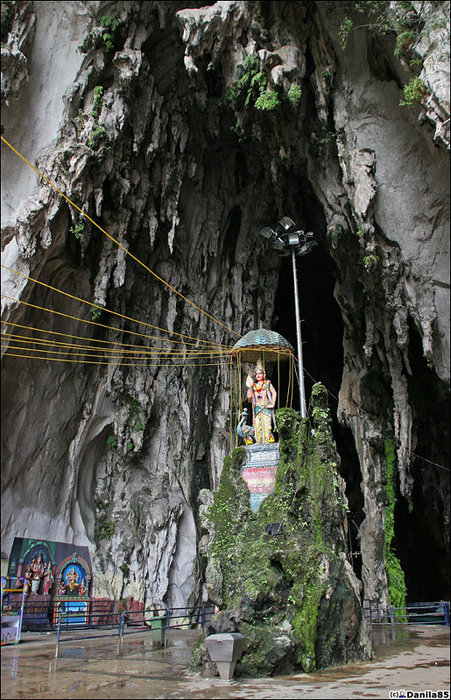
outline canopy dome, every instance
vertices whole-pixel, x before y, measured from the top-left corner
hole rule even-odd
[[[255,362],[259,359],[269,362],[274,362],[278,360],[286,360],[294,354],[294,349],[290,343],[278,333],[267,329],[260,328],[260,329],[248,332],[232,347],[232,358],[236,360],[238,356],[243,362]]]

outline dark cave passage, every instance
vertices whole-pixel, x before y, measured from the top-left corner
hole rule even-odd
[[[446,511],[449,493],[449,401],[446,388],[423,357],[421,339],[413,326],[410,330],[410,345],[409,360],[412,372],[409,378],[409,395],[414,417],[413,429],[417,440],[412,468],[414,483],[411,508],[403,497],[398,495],[395,513],[395,538],[392,545],[405,573],[408,602],[449,600],[450,590],[449,544],[446,534]],[[334,263],[322,247],[318,246],[309,255],[297,259],[297,268],[303,348],[304,376],[307,406],[313,384],[320,381],[328,389],[334,436],[341,459],[341,474],[346,482],[346,493],[349,504],[348,522],[349,532],[349,548],[355,573],[361,579],[361,560],[358,530],[364,518],[360,466],[351,431],[336,421],[337,399],[341,381],[343,360],[342,345],[343,324],[339,307],[334,298]],[[291,257],[282,258],[278,289],[276,293],[273,327],[297,349],[294,295]],[[299,411],[299,396],[297,388],[294,393],[293,408]],[[281,380],[281,396],[286,396],[286,390]]]
[[[441,600],[450,600],[450,570],[448,526],[449,490],[449,449],[450,441],[449,398],[447,388],[424,358],[420,336],[411,322],[409,329],[409,362],[412,372],[409,378],[409,396],[413,414],[413,428],[417,439],[411,469],[414,480],[411,508],[404,497],[399,496],[395,512],[395,535],[394,546],[405,573],[408,601],[415,602]]]
[[[364,518],[363,509],[363,499],[360,486],[361,474],[359,461],[350,429],[340,425],[336,418],[339,391],[342,377],[343,359],[342,341],[343,327],[340,310],[333,294],[335,282],[333,260],[319,244],[308,256],[297,258],[297,270],[301,324],[306,402],[308,406],[313,385],[319,381],[327,388],[334,435],[341,461],[341,474],[346,482],[346,493],[349,503],[348,524],[349,550],[352,555],[352,565],[357,576],[361,579],[360,541],[357,536],[359,527]],[[292,262],[291,256],[282,259],[278,288],[276,294],[273,328],[297,348]],[[293,408],[299,411],[299,394],[296,386],[293,397]],[[283,381],[280,390],[281,396],[286,396],[286,387]]]
[[[333,296],[333,291],[335,283],[332,260],[321,247],[317,246],[309,255],[297,259],[297,273],[299,294],[306,401],[308,405],[312,387],[317,381],[323,383],[329,391],[330,406],[332,414],[336,413],[337,398],[341,381],[343,361],[342,342],[343,326],[339,308]],[[297,349],[295,310],[291,256],[282,259],[278,288],[276,294],[273,328],[289,341]],[[299,396],[295,391],[293,408],[299,410]]]

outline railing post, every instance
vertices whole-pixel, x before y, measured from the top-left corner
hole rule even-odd
[[[201,610],[201,629],[204,630],[205,624],[205,607],[206,606],[202,605]]]
[[[444,622],[445,626],[450,626],[449,606],[449,603],[444,601],[443,606]]]
[[[59,652],[60,635],[61,631],[61,622],[64,616],[66,615],[60,615],[58,619],[57,633],[57,637],[55,653],[55,669],[57,668],[57,664]]]
[[[121,654],[120,653],[122,649],[123,641],[124,630],[125,620],[125,612],[124,612],[119,615],[118,620],[118,635],[117,650],[117,654]]]
[[[395,624],[395,620],[393,604],[389,606],[389,611],[390,621],[393,626]]]

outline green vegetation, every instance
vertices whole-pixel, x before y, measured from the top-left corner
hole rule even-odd
[[[87,53],[90,49],[103,48],[109,51],[116,48],[119,42],[119,36],[121,25],[121,21],[115,17],[110,15],[106,15],[101,17],[97,26],[97,32],[89,33],[78,48],[81,53]]]
[[[120,25],[120,21],[116,18],[112,16],[108,15],[101,18],[100,23],[103,28],[109,30],[102,35],[102,39],[107,49],[111,49],[114,48],[114,44],[115,34]]]
[[[297,107],[300,101],[302,94],[302,89],[300,85],[296,84],[292,84],[289,89],[287,94],[287,98],[289,102],[293,107]]]
[[[91,112],[91,116],[97,121],[101,111],[102,107],[103,95],[104,89],[101,85],[94,87],[94,104],[93,108]]]
[[[112,436],[109,436],[106,442],[109,447],[114,450],[117,448],[117,439],[114,435],[110,435]]]
[[[105,539],[110,538],[112,537],[114,533],[115,525],[113,521],[108,521],[103,524],[100,528],[98,534],[98,538],[97,538],[99,541]]]
[[[80,222],[80,223],[70,228],[70,232],[74,234],[75,238],[80,239],[82,239],[85,226],[83,222]]]
[[[408,31],[403,31],[397,36],[394,50],[394,54],[396,58],[400,59],[410,48],[412,44],[415,40],[415,32],[412,30],[406,30]]]
[[[409,82],[409,83],[403,87],[404,99],[399,102],[400,106],[408,106],[412,107],[416,104],[421,103],[426,99],[429,94],[429,90],[423,81],[419,77],[414,77]]]
[[[396,473],[396,460],[394,443],[390,440],[386,439],[384,443],[386,462],[386,478],[385,485],[387,496],[388,504],[385,509],[384,553],[389,588],[388,593],[388,601],[395,609],[396,618],[398,622],[407,622],[407,619],[399,614],[399,608],[404,609],[406,602],[406,589],[404,573],[399,560],[396,556],[392,548],[391,544],[394,537],[394,512],[396,501],[395,491]]]
[[[360,28],[365,28],[383,35],[390,33],[404,35],[397,44],[396,51],[400,57],[404,42],[407,46],[407,34],[413,34],[409,38],[408,47],[415,39],[419,38],[422,27],[422,21],[412,2],[402,2],[392,3],[388,0],[360,0],[350,5],[350,12],[359,18],[357,23],[347,14],[339,29],[339,35],[341,46],[345,50],[350,33],[354,30]]]
[[[243,64],[244,72],[241,78],[233,83],[226,91],[224,97],[220,102],[221,106],[229,107],[237,111],[249,106],[254,106],[257,99],[266,89],[267,83],[267,78],[264,72],[260,71],[260,62],[257,56],[250,54],[244,60]]]
[[[105,128],[103,126],[99,126],[93,130],[88,138],[87,143],[88,147],[93,149],[97,149],[101,142],[106,139],[107,135]]]
[[[378,264],[379,260],[378,256],[372,253],[368,253],[363,259],[364,266],[367,271],[371,270]]]
[[[243,73],[239,79],[232,83],[226,90],[223,97],[219,102],[220,107],[230,109],[237,113],[242,113],[254,109],[260,112],[273,112],[285,105],[295,107],[299,104],[302,94],[302,89],[300,85],[292,84],[285,95],[283,89],[278,86],[270,87],[268,83],[268,78],[260,63],[260,59],[255,54],[249,54],[243,61]],[[235,132],[240,140],[244,140],[244,126],[241,118],[237,116],[237,120],[231,130]]]
[[[94,321],[98,319],[101,315],[102,313],[102,309],[101,307],[97,305],[93,305],[90,311],[91,315],[91,319]]]
[[[256,100],[254,105],[255,109],[262,111],[271,111],[275,109],[280,106],[280,99],[276,92],[270,91],[264,91]]]
[[[436,29],[447,29],[446,16],[442,6],[446,5],[449,13],[449,3],[437,2],[416,3],[407,1],[393,3],[386,0],[361,0],[353,4],[339,29],[339,40],[344,51],[350,34],[354,29],[365,28],[382,35],[391,34],[396,36],[394,51],[395,57],[408,63],[411,69],[418,72],[422,68],[423,61],[421,57],[414,55],[414,48],[427,34],[431,28]],[[400,100],[400,106],[413,106],[418,103],[422,103],[429,94],[427,86],[416,76],[411,79],[408,84],[403,87],[404,99]],[[443,59],[449,58],[449,50],[447,55],[443,54]],[[349,15],[354,14],[354,19]],[[354,20],[359,16],[359,21]],[[449,47],[449,35],[447,44]]]

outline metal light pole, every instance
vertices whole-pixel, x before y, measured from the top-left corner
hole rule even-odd
[[[291,250],[293,276],[295,306],[296,324],[297,346],[298,357],[299,381],[300,414],[303,418],[307,416],[305,397],[303,364],[302,345],[301,327],[299,301],[296,262],[296,255],[293,247]]]
[[[296,262],[296,256],[302,256],[308,253],[318,244],[313,239],[313,232],[296,231],[295,223],[288,217],[283,217],[277,225],[275,231],[269,227],[265,227],[259,232],[261,236],[272,242],[272,246],[281,256],[285,256],[289,255],[291,250],[295,307],[298,362],[299,374],[299,390],[300,412],[304,419],[307,415],[305,396],[301,326]]]

